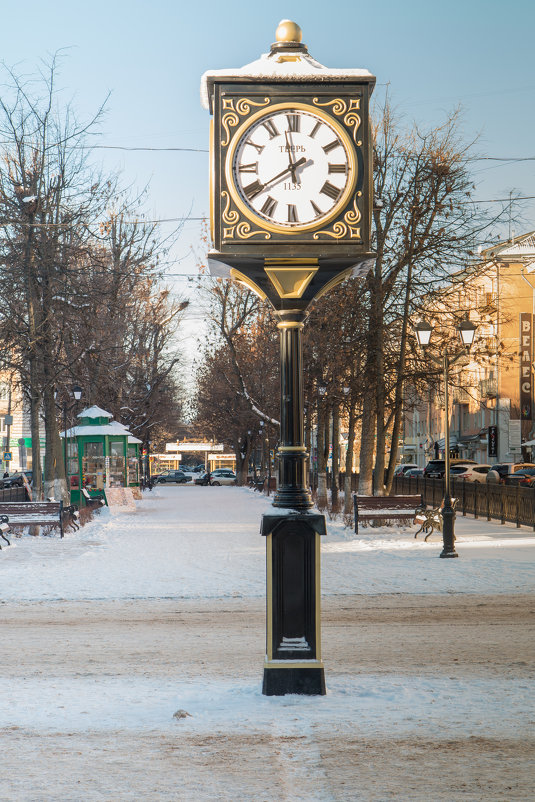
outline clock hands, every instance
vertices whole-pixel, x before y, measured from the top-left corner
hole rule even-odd
[[[297,178],[296,172],[295,163],[292,152],[292,144],[291,139],[289,135],[289,131],[285,131],[286,144],[288,153],[289,161],[289,166],[292,176],[292,180],[294,184],[298,183]]]
[[[307,161],[306,157],[301,157],[301,158],[264,183],[256,182],[250,188],[249,192],[245,190],[248,197],[251,200],[263,191],[268,185],[273,183],[289,173],[292,172]]]

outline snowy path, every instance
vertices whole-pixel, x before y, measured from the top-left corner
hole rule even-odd
[[[265,542],[258,532],[261,514],[271,508],[269,499],[243,488],[179,486],[159,488],[146,495],[135,513],[111,513],[106,509],[91,524],[59,541],[58,537],[12,539],[12,546],[0,552],[1,595],[4,600],[109,599],[263,597],[265,592]],[[458,561],[437,560],[441,547],[440,535],[425,543],[413,539],[415,527],[399,531],[394,528],[362,529],[358,539],[339,522],[328,522],[329,536],[322,541],[322,591],[324,595],[363,593],[492,593],[531,592],[534,588],[535,535],[529,530],[458,517],[456,526]]]
[[[358,539],[332,521],[322,546],[324,654],[328,692],[327,697],[262,697],[261,680],[264,644],[264,542],[258,533],[260,516],[270,501],[241,488],[168,487],[153,491],[133,514],[105,514],[66,539],[22,537],[0,553],[2,689],[0,693],[0,800],[8,802],[171,802],[357,802],[432,802],[528,800],[532,789],[535,725],[533,647],[535,641],[534,540],[532,532],[460,518],[457,522],[459,560],[439,561],[440,541],[416,543],[410,530],[365,530]],[[183,719],[172,718],[178,708],[191,714]]]

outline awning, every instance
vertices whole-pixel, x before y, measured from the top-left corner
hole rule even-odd
[[[461,435],[459,439],[459,444],[460,446],[472,444],[477,441],[480,441],[487,436],[487,427],[475,430],[471,430],[466,433]]]
[[[456,447],[458,444],[458,439],[457,435],[453,434],[450,434],[449,442],[450,448],[450,449]],[[444,449],[445,445],[445,438],[442,438],[437,441],[439,449]]]

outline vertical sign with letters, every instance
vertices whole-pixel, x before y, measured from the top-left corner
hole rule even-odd
[[[488,457],[497,458],[498,454],[498,428],[495,424],[488,427]]]
[[[523,420],[532,420],[532,340],[533,318],[532,313],[520,313],[520,332],[519,336],[520,354],[520,418]]]

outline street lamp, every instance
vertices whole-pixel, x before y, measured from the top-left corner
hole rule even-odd
[[[448,389],[450,368],[463,356],[467,354],[473,342],[475,333],[477,327],[466,317],[457,328],[462,344],[462,348],[452,353],[448,352],[447,348],[443,351],[442,359],[437,358],[426,350],[429,345],[433,328],[427,321],[421,320],[415,327],[418,343],[428,358],[436,365],[442,367],[444,379],[445,422],[445,491],[442,510],[443,528],[443,550],[440,555],[441,558],[457,558],[458,554],[455,549],[454,519],[455,515],[451,498],[450,452],[449,411],[449,396]]]
[[[63,445],[64,466],[65,472],[65,478],[67,486],[67,491],[70,492],[70,489],[68,483],[67,456],[67,417],[68,405],[65,399],[62,401],[63,425],[64,432]],[[73,406],[81,399],[83,391],[79,385],[74,385],[72,388],[71,393],[74,399],[74,403]],[[57,394],[57,389],[54,394],[56,399]]]

